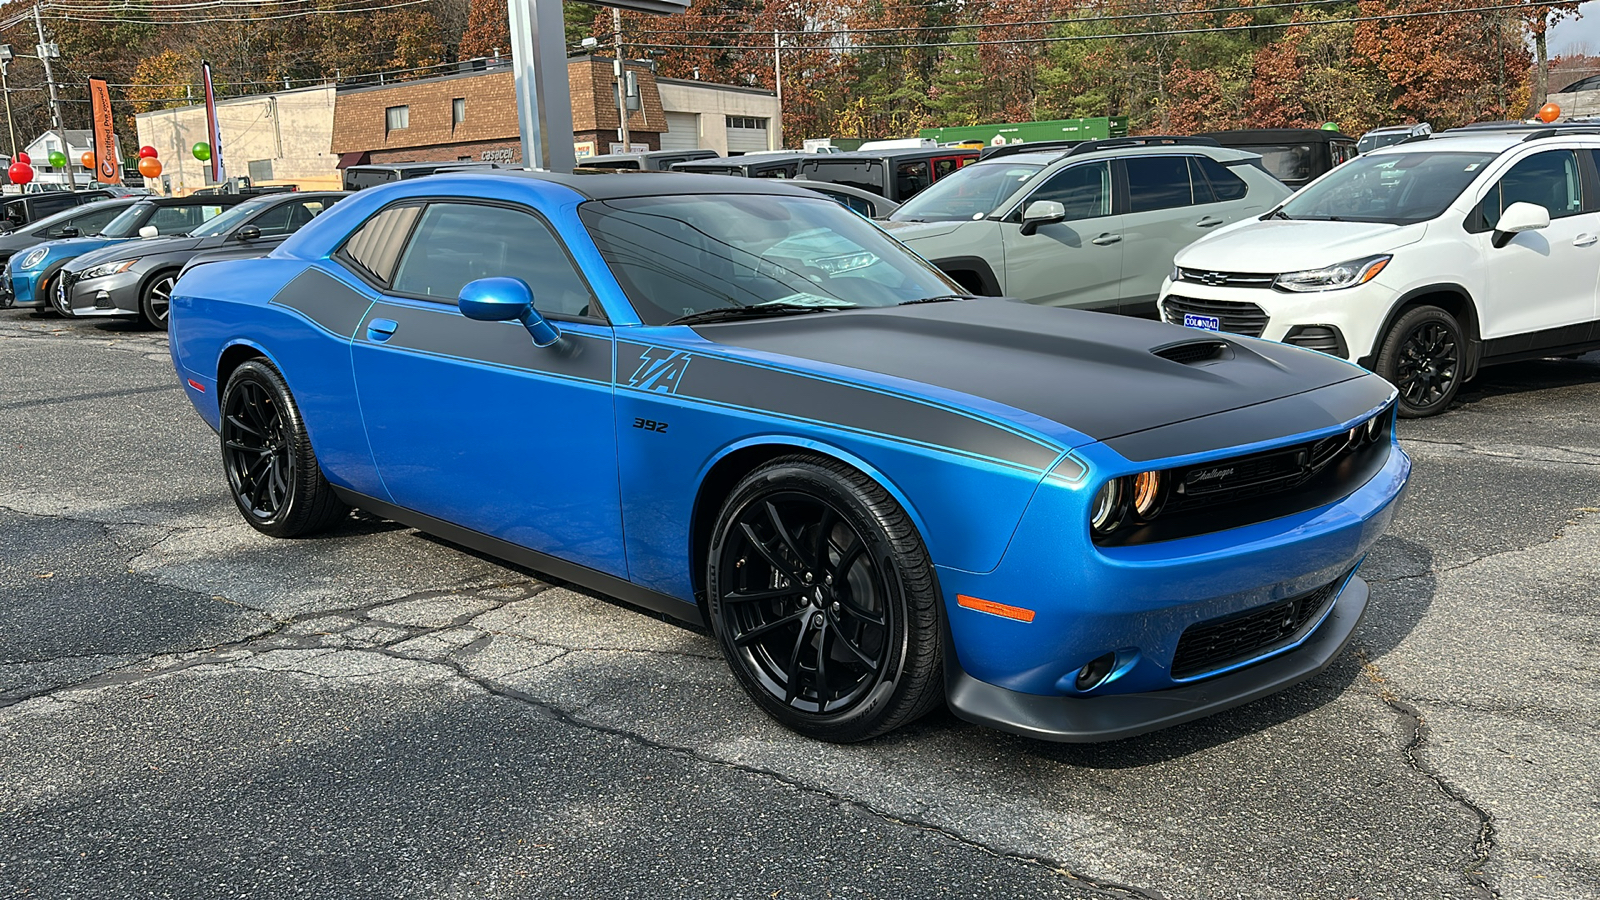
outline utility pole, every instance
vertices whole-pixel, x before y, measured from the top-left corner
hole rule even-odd
[[[776,96],[779,108],[779,120],[777,124],[781,127],[783,93],[781,59],[778,28],[775,24],[773,31],[774,51],[774,77]],[[768,131],[769,137],[769,149],[774,150],[782,149],[778,145],[777,130],[769,123]]]
[[[11,150],[11,158],[14,163],[18,151],[15,138],[14,124],[9,96],[9,88],[7,80],[9,62],[14,57],[10,44],[0,44],[0,91],[3,91]]]
[[[632,152],[628,123],[627,92],[626,83],[626,68],[623,57],[621,9],[613,7],[614,46],[615,50],[614,73],[615,74],[619,116],[619,137],[623,148],[622,153]]]
[[[47,84],[53,125],[56,132],[62,143],[63,155],[67,157],[66,164],[67,183],[70,190],[76,191],[76,177],[61,115],[58,96],[50,62],[51,56],[51,48],[46,42],[39,5],[33,6],[33,15],[38,36],[38,55],[42,63]]]

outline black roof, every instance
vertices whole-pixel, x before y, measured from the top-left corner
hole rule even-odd
[[[955,147],[922,147],[920,148],[888,148],[879,150],[855,151],[840,153],[810,154],[812,158],[822,162],[841,160],[845,161],[867,159],[885,160],[889,159],[924,158],[958,155],[977,156],[978,151],[974,149]]]
[[[766,152],[727,157],[709,157],[682,161],[673,164],[673,168],[678,171],[692,171],[698,167],[714,167],[718,168],[741,167],[773,163],[780,164],[820,156],[817,154],[800,151],[790,152]]]

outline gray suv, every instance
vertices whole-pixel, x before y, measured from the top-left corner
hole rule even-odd
[[[1025,144],[1009,146],[938,181],[897,209],[885,224],[892,234],[975,294],[1008,296],[1042,305],[1067,306],[1154,317],[1160,288],[1179,250],[1218,227],[1269,211],[1292,192],[1259,166],[1257,154],[1224,148],[1200,138],[1147,137],[1085,142],[1069,147],[1034,149]]]

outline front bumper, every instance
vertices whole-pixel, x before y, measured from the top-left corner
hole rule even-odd
[[[141,274],[131,271],[82,281],[78,280],[74,273],[62,272],[53,288],[58,291],[66,291],[70,299],[70,307],[75,317],[116,316],[138,316],[138,296]]]
[[[1168,298],[1175,296],[1205,303],[1241,304],[1256,307],[1265,319],[1264,327],[1253,336],[1281,342],[1292,335],[1297,339],[1289,341],[1356,362],[1374,354],[1379,331],[1398,296],[1397,291],[1383,285],[1384,276],[1380,275],[1364,285],[1337,291],[1295,293],[1257,287],[1213,286],[1186,281],[1174,283],[1170,277],[1162,284],[1158,306],[1163,320],[1182,325],[1183,317],[1168,307]]]
[[[1351,576],[1321,624],[1295,650],[1254,665],[1196,683],[1140,694],[1113,694],[1082,698],[1022,693],[977,680],[953,664],[947,672],[947,696],[950,707],[961,719],[1037,739],[1061,742],[1098,742],[1122,739],[1184,723],[1260,699],[1308,679],[1327,669],[1347,646],[1369,603],[1369,586],[1358,576]]]

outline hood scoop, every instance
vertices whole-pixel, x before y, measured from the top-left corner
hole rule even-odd
[[[1196,365],[1234,358],[1232,348],[1227,342],[1219,340],[1203,340],[1201,341],[1189,341],[1156,348],[1151,351],[1156,356],[1184,365]]]

